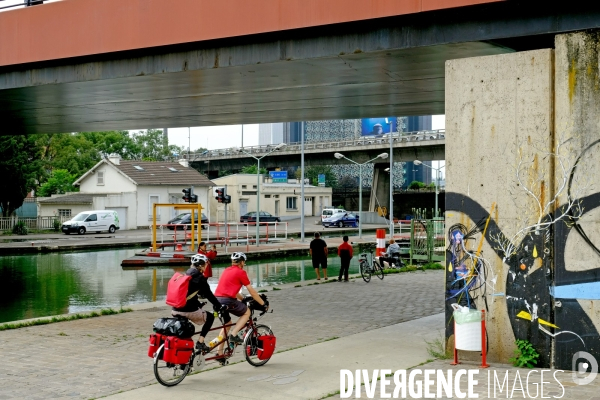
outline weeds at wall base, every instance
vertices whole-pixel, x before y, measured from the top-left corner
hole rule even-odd
[[[4,324],[0,324],[0,331],[12,329],[16,329],[59,322],[69,321],[97,317],[107,315],[111,315],[134,311],[130,308],[122,308],[118,310],[114,310],[109,308],[110,309],[103,309],[98,312],[95,311],[87,314],[76,314],[65,316],[59,316],[55,317],[38,319],[30,321]]]

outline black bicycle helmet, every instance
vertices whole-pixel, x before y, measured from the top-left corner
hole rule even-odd
[[[194,266],[203,265],[209,262],[208,258],[204,255],[200,254],[196,254],[191,258],[191,262]]]
[[[234,252],[231,256],[231,260],[235,262],[241,261],[239,260],[245,261],[247,260],[247,256],[242,252]]]

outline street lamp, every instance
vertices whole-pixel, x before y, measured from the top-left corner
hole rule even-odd
[[[256,223],[256,244],[258,248],[259,246],[260,212],[260,160],[265,157],[274,152],[281,149],[286,146],[286,143],[280,143],[275,147],[267,153],[260,157],[256,157],[251,154],[247,152],[242,148],[233,148],[234,152],[235,151],[241,152],[257,160],[257,200]]]
[[[362,214],[362,166],[375,160],[380,158],[384,159],[388,158],[388,153],[381,153],[376,157],[364,163],[358,163],[346,157],[343,154],[335,152],[334,157],[337,159],[341,159],[343,158],[359,166],[359,238],[363,239],[362,238],[362,219],[363,221]]]
[[[391,119],[385,118],[385,122],[390,125],[389,142],[390,140],[390,150],[389,154],[390,158],[389,177],[390,185],[389,211],[390,225],[390,237],[393,238],[394,233],[393,210],[393,146],[392,129],[393,127]]]
[[[436,171],[435,188],[435,209],[434,218],[439,216],[438,215],[438,179],[440,170],[446,166],[439,167],[441,168],[436,168],[423,163],[419,160],[414,160],[414,165],[422,165]]]

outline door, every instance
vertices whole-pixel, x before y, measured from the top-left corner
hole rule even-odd
[[[240,201],[239,203],[239,207],[240,217],[248,213],[248,202],[246,201]]]
[[[279,217],[280,213],[279,215],[280,209],[279,210],[280,205],[280,200],[276,200],[275,203],[275,216]]]
[[[100,230],[98,227],[98,223],[97,214],[93,213],[86,218],[85,222],[86,226],[86,230],[91,232]]]
[[[113,207],[109,209],[116,211],[118,217],[118,221],[115,221],[115,226],[118,226],[120,230],[128,229],[127,228],[127,207]]]

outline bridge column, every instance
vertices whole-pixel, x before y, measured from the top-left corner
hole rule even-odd
[[[389,173],[384,170],[389,167],[389,163],[380,163],[374,165],[373,181],[371,194],[369,204],[369,211],[375,211],[378,206],[389,209],[389,196],[390,184]]]

